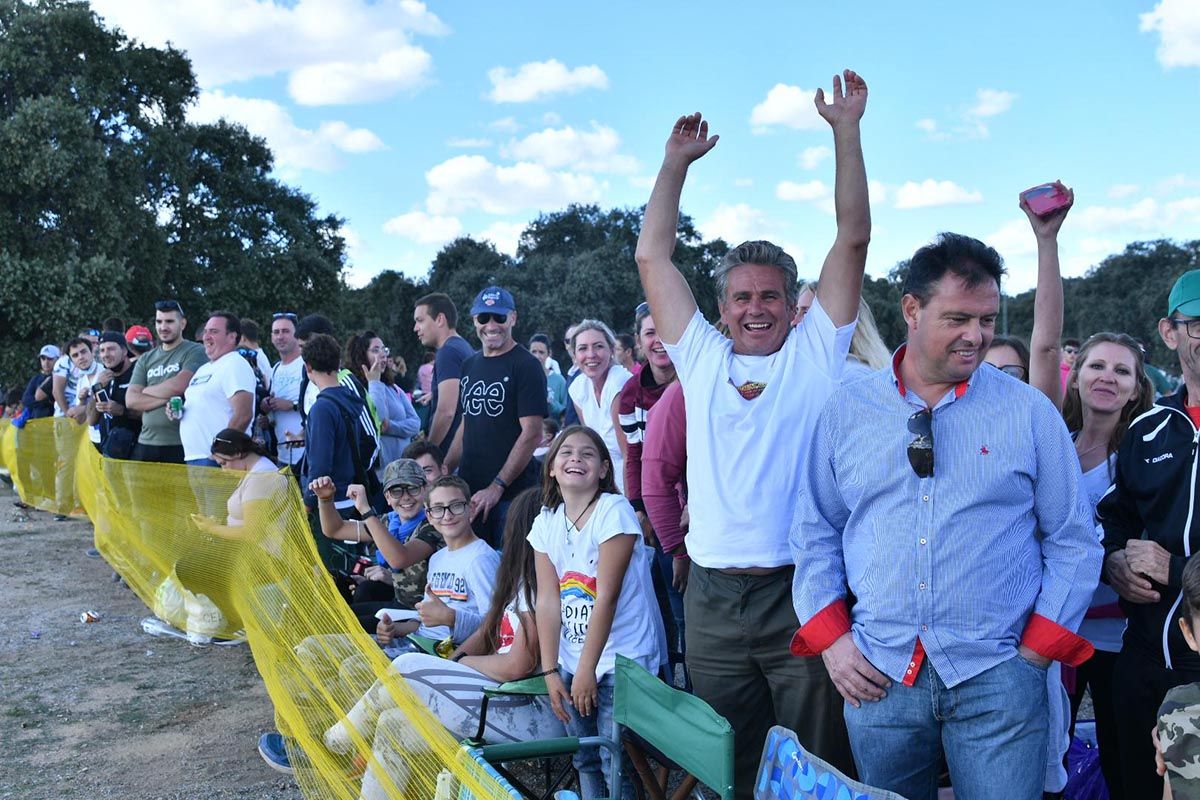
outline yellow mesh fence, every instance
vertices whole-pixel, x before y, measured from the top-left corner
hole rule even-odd
[[[310,798],[511,798],[513,793],[454,740],[394,670],[381,650],[363,630],[320,562],[295,478],[284,472],[241,473],[211,468],[114,460],[102,457],[89,442],[85,428],[64,419],[40,419],[18,429],[7,423],[0,426],[0,462],[8,469],[24,502],[59,514],[83,510],[94,524],[96,548],[156,615],[193,636],[246,639],[275,708],[277,727],[300,748],[288,746],[300,789]],[[348,734],[327,742],[326,732],[364,698],[367,722],[342,727]]]

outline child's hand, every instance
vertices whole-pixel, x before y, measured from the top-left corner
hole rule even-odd
[[[386,570],[382,567],[378,565],[371,565],[364,570],[363,576],[366,580],[391,583],[390,571]]]
[[[574,705],[561,677],[556,671],[545,676],[548,693],[554,715],[565,725],[570,722],[570,716],[566,710],[567,706]]]
[[[364,485],[356,484],[349,484],[346,493],[348,499],[353,500],[356,510],[361,514],[366,514],[371,508],[366,489]]]
[[[1157,723],[1151,730],[1151,736],[1154,747],[1156,767],[1157,774],[1161,777],[1166,776],[1166,766],[1165,761],[1157,731]]]
[[[309,485],[309,490],[317,497],[318,501],[325,502],[332,501],[335,493],[335,486],[331,478],[327,476],[322,476],[314,479]]]
[[[455,620],[455,612],[433,593],[431,587],[427,584],[425,599],[416,604],[416,608],[424,625],[428,627],[447,626],[453,627]]]
[[[580,715],[585,717],[589,716],[596,710],[598,702],[598,695],[597,682],[594,670],[582,670],[573,677],[571,693],[573,704]]]
[[[389,615],[385,613],[380,618],[377,625],[376,636],[377,642],[381,645],[386,646],[390,644],[395,637],[393,630],[393,623]]]

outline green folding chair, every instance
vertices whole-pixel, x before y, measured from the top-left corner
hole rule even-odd
[[[616,664],[613,729],[608,734],[588,737],[561,737],[516,743],[480,745],[486,722],[486,703],[492,696],[546,694],[544,678],[536,677],[508,683],[486,690],[478,736],[464,744],[478,749],[479,754],[527,797],[543,798],[553,793],[555,786],[549,784],[545,795],[537,795],[520,785],[502,765],[507,762],[573,755],[582,747],[603,747],[609,749],[611,767],[608,782],[610,787],[621,786],[622,743],[630,753],[638,772],[652,798],[662,799],[664,791],[649,769],[642,744],[648,745],[657,757],[678,766],[726,800],[733,798],[733,731],[729,723],[702,700],[670,686],[632,660],[618,654]]]

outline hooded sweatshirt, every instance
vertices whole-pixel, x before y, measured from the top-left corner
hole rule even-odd
[[[351,436],[358,442],[358,432],[348,429],[346,417],[356,421],[366,408],[364,402],[356,393],[341,384],[321,391],[307,416],[305,464],[303,485],[305,501],[311,508],[316,505],[315,497],[307,487],[314,478],[328,475],[335,483],[334,506],[340,509],[352,506],[354,502],[345,498],[348,485],[355,482],[355,467]],[[371,454],[363,453],[364,462]]]

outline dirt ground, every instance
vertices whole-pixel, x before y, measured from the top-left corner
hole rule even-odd
[[[150,613],[134,594],[113,580],[113,571],[103,560],[85,556],[93,531],[86,519],[55,522],[49,513],[16,509],[12,488],[0,483],[0,798],[69,798],[151,800],[206,798],[256,798],[290,800],[302,797],[293,779],[267,769],[256,752],[257,737],[273,727],[272,707],[247,646],[196,648],[181,640],[146,636],[138,623]],[[100,613],[100,622],[81,624],[79,614],[89,609]]]

